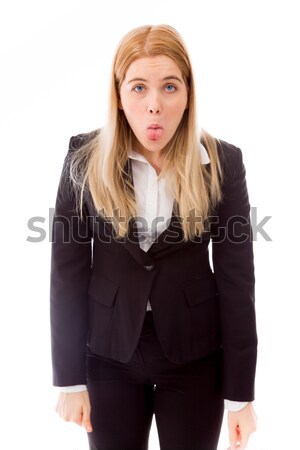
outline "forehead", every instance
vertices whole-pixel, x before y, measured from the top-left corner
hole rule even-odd
[[[151,75],[158,74],[162,77],[164,76],[175,75],[182,78],[180,70],[176,62],[167,56],[163,55],[159,55],[152,57],[146,57],[140,58],[136,60],[128,67],[125,78],[127,79],[133,75],[135,76],[139,76],[144,78]]]

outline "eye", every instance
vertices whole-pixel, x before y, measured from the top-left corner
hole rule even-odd
[[[170,92],[171,93],[176,91],[177,90],[176,86],[175,86],[171,84],[167,84],[165,87],[167,92]]]
[[[140,85],[136,85],[132,90],[136,92],[143,92],[144,86]]]

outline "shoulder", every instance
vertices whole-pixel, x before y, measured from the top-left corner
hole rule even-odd
[[[80,168],[83,161],[85,159],[81,157],[85,155],[80,154],[79,150],[86,144],[90,142],[99,134],[101,129],[97,129],[92,131],[71,136],[69,143],[69,147],[65,157],[62,173],[65,182],[70,182],[70,173],[72,164],[76,161],[76,162],[80,161],[79,165],[76,169],[77,172],[81,172],[77,170],[80,165]]]
[[[201,142],[205,148],[208,148],[209,156],[213,162],[217,163],[219,171],[222,173],[222,179],[224,176],[227,180],[232,178],[237,170],[239,171],[242,166],[242,153],[241,149],[237,146],[224,140],[210,134],[205,129],[201,129]],[[211,170],[210,164],[208,164],[206,169]]]
[[[229,143],[224,140],[220,139],[216,139],[218,155],[222,171],[225,178],[230,179],[234,178],[243,168],[243,159],[242,150],[234,144]]]
[[[100,133],[101,129],[100,128],[85,133],[81,133],[77,135],[75,135],[70,138],[69,145],[69,150],[76,150],[78,149],[92,140]]]
[[[220,160],[221,164],[228,165],[234,165],[239,163],[242,158],[242,152],[240,148],[233,144],[221,139],[217,139],[217,145],[218,153]]]
[[[79,150],[86,144],[90,142],[100,133],[101,129],[97,129],[95,130],[71,136],[69,143],[69,147],[65,157],[61,174],[59,188],[58,192],[60,201],[64,198],[72,199],[75,193],[74,187],[77,183],[78,186],[78,176],[81,183],[82,169],[84,166],[84,155],[80,154]],[[75,169],[73,172],[72,165],[76,160]]]

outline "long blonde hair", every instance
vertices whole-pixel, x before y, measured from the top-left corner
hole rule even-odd
[[[186,240],[205,231],[208,217],[222,197],[221,188],[222,175],[217,148],[217,140],[204,130],[198,130],[197,125],[194,78],[188,52],[180,35],[173,27],[166,25],[147,25],[134,29],[125,35],[118,46],[113,61],[110,85],[110,97],[106,125],[95,133],[92,139],[85,143],[76,151],[72,153],[70,165],[70,175],[76,194],[78,211],[82,215],[85,191],[89,191],[96,211],[104,217],[109,217],[114,229],[116,238],[126,236],[130,219],[137,216],[136,204],[133,184],[125,169],[131,144],[132,132],[124,113],[118,106],[120,87],[132,62],[140,58],[164,55],[173,59],[180,69],[188,91],[188,106],[174,135],[164,150],[165,158],[159,177],[166,177],[166,181],[174,196],[174,212],[179,217]],[[206,165],[201,164],[200,142],[204,145],[210,158],[210,164]]]

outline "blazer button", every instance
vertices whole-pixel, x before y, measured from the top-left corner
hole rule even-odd
[[[145,270],[150,271],[152,271],[155,267],[155,265],[153,264],[149,264],[151,265],[144,265]]]

